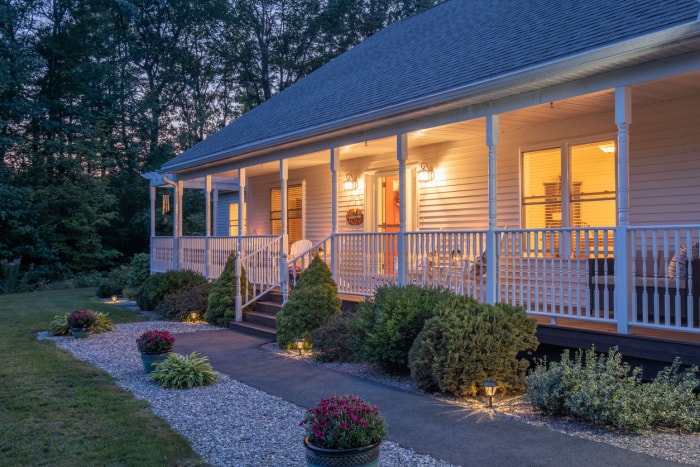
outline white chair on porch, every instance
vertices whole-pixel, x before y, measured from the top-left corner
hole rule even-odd
[[[298,274],[299,274],[309,265],[309,259],[301,257],[303,253],[311,249],[313,243],[309,240],[303,239],[295,242],[291,245],[288,257],[288,261],[294,259],[293,263],[289,264],[289,279],[290,287],[293,288],[296,283]]]

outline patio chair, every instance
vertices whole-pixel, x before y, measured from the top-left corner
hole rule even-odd
[[[308,258],[302,258],[302,253],[309,251],[314,244],[309,240],[303,239],[295,242],[291,245],[287,260],[294,260],[294,262],[289,265],[289,280],[290,288],[293,288],[296,283],[297,277],[308,265]]]

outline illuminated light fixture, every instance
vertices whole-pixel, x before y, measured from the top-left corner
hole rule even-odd
[[[357,181],[351,174],[347,174],[344,183],[344,190],[349,191],[357,189],[357,185],[358,185]]]
[[[302,351],[304,344],[304,339],[302,338],[299,338],[295,339],[296,346],[298,350],[300,356],[302,355]]]
[[[598,146],[600,150],[607,154],[613,154],[615,151],[615,145],[613,144],[603,144]]]
[[[435,175],[433,170],[426,163],[422,163],[418,172],[418,182],[429,182],[433,180]]]
[[[118,296],[116,295],[112,295],[111,297],[111,301],[112,303],[116,303],[118,300]]]
[[[495,395],[497,388],[497,383],[494,381],[488,380],[483,383],[485,395],[490,398],[489,399],[489,407],[492,407],[493,396]]]

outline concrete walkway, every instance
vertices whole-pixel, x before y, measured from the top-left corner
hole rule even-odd
[[[186,355],[194,351],[207,356],[215,369],[241,382],[305,408],[315,406],[320,399],[342,394],[357,395],[378,406],[388,425],[388,439],[417,452],[461,466],[567,466],[661,466],[682,465],[596,442],[585,440],[520,422],[492,416],[486,411],[459,407],[438,401],[429,396],[400,390],[300,360],[290,359],[259,348],[266,339],[230,330],[178,334],[175,344],[175,352]]]

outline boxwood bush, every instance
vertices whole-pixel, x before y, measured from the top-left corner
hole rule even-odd
[[[536,321],[528,317],[522,309],[504,304],[490,305],[482,304],[469,297],[457,297],[426,323],[410,351],[409,355],[411,374],[418,388],[427,391],[439,391],[460,396],[475,396],[481,388],[483,381],[496,380],[502,392],[512,391],[519,392],[525,390],[525,376],[530,364],[524,355],[533,352],[539,346],[535,335]]]
[[[302,272],[292,292],[276,318],[277,334],[277,342],[280,348],[294,348],[296,338],[303,338],[307,342],[311,342],[311,333],[325,322],[330,317],[341,312],[341,301],[338,295],[337,286],[326,264],[317,255],[306,269]]]
[[[455,295],[447,290],[422,288],[414,285],[400,286],[386,286],[377,288],[373,298],[358,305],[356,318],[351,325],[353,346],[364,361],[375,364],[383,370],[393,374],[408,373],[408,354],[415,339],[422,329],[425,322],[434,316],[436,311],[444,307]]]

